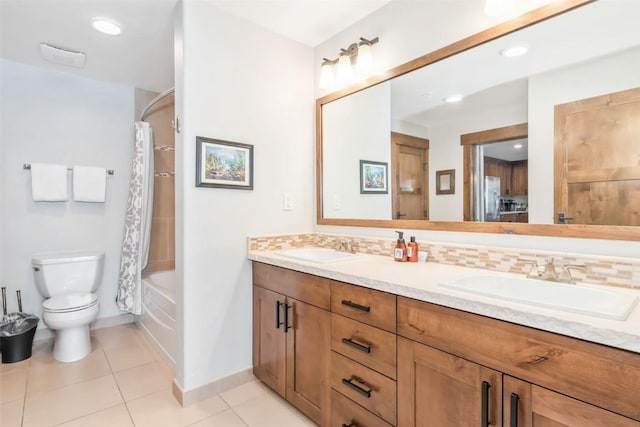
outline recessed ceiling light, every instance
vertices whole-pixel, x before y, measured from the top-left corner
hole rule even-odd
[[[444,99],[445,102],[449,103],[453,103],[460,102],[463,98],[463,96],[458,94],[454,94],[456,95],[451,95]]]
[[[523,144],[519,143],[517,144],[516,144],[512,147],[515,149],[519,149],[523,148]]]
[[[91,21],[92,25],[96,30],[109,35],[121,35],[122,31],[120,24],[110,19],[102,17],[94,17]]]
[[[520,45],[521,46],[514,46],[501,50],[500,53],[503,57],[511,58],[513,57],[517,57],[523,55],[528,52],[528,48],[529,47]]]

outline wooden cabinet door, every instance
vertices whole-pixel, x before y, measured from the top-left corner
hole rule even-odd
[[[630,419],[569,397],[505,375],[504,380],[504,394],[503,398],[504,412],[504,427],[639,427],[640,423]]]
[[[511,178],[512,184],[512,195],[528,195],[528,162],[527,160],[512,162],[512,174]]]
[[[253,369],[254,375],[279,394],[285,397],[285,386],[286,342],[282,324],[277,324],[278,320],[282,323],[285,297],[279,294],[254,285],[253,290]]]
[[[330,413],[322,414],[322,409],[328,408],[330,397],[330,392],[328,384],[328,372],[331,345],[330,338],[330,315],[329,311],[292,299],[288,299],[287,304],[289,313],[287,317],[289,324],[285,333],[287,354],[286,361],[286,399],[316,423],[323,425],[329,420],[322,422],[323,415],[328,417]]]
[[[466,360],[418,343],[399,337],[398,344],[398,427],[454,426],[459,427],[502,426],[502,374],[498,372]],[[484,411],[489,422],[484,422],[483,415]]]

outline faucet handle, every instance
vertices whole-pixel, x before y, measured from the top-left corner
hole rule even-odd
[[[576,284],[575,278],[572,276],[571,269],[576,269],[586,271],[586,266],[584,265],[567,264],[563,266],[561,272],[559,276],[559,281],[570,284]]]
[[[540,268],[538,261],[534,259],[519,258],[516,260],[523,263],[526,265],[531,265],[531,269],[527,272],[526,278],[538,278],[540,274],[539,270]]]

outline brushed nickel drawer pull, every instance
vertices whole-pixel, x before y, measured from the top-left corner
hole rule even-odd
[[[343,384],[349,387],[355,391],[363,395],[368,398],[370,398],[372,390],[369,388],[364,388],[352,382],[354,380],[360,384],[364,384],[364,381],[360,378],[356,376],[353,376],[349,379],[342,378],[342,382]]]
[[[541,356],[527,363],[534,365],[534,364],[538,364],[547,360],[547,357],[545,356]]]
[[[367,312],[370,312],[371,307],[362,305],[355,303],[350,300],[343,300],[342,299],[341,304],[355,309]]]
[[[364,345],[354,341],[350,338],[342,338],[342,343],[343,343],[363,352],[368,353],[372,352],[371,351],[371,346],[369,345]]]
[[[348,425],[343,423],[342,426],[343,427],[360,427],[354,422],[353,422],[349,424]]]

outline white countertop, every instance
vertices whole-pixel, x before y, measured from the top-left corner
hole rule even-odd
[[[624,322],[571,313],[471,294],[437,286],[444,281],[474,275],[499,275],[521,277],[514,274],[428,262],[424,263],[395,262],[392,257],[387,257],[363,254],[357,259],[327,263],[304,262],[278,255],[273,251],[254,251],[249,253],[249,259],[255,261],[282,267],[335,280],[362,286],[489,317],[635,352],[640,354],[640,302]],[[640,290],[595,286],[590,287],[610,290],[640,296]]]

